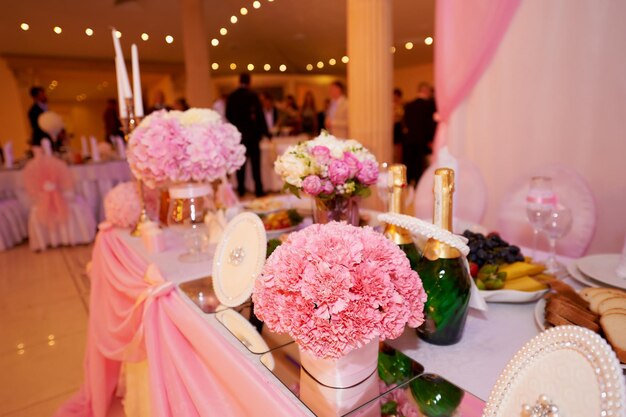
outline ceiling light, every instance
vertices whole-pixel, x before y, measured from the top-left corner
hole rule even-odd
[[[261,5],[260,1],[257,0],[253,2],[253,8],[258,9],[262,6]]]
[[[390,49],[390,50],[393,55],[396,51],[396,47],[394,46],[393,45]]]
[[[424,43],[429,46],[433,44],[433,38],[429,36],[424,39]]]
[[[405,43],[405,47],[408,51],[409,50],[413,49],[414,45],[411,41]]]
[[[214,46],[218,46],[219,44],[219,40],[217,38],[213,38],[211,41],[211,45]]]
[[[231,62],[230,67],[231,70],[235,70],[237,67],[238,66],[234,63],[232,63]]]
[[[89,28],[85,29],[85,34],[88,36],[92,36],[94,32],[93,29]]]
[[[141,38],[143,41],[147,41],[149,39],[149,35],[147,33],[143,33],[141,34]]]
[[[237,23],[238,19],[237,16],[233,15],[234,16],[231,16],[230,20],[232,24],[233,24]]]
[[[341,59],[341,61],[345,64],[347,64],[349,61],[349,57],[347,56],[343,56]]]
[[[255,68],[253,64],[248,64],[247,67],[248,71],[253,71],[254,69]]]
[[[271,65],[269,64],[265,64],[264,66],[264,70],[266,71],[270,71],[271,69]]]
[[[324,63],[322,61],[318,61],[320,62],[317,62],[317,68],[322,69],[324,67]]]
[[[217,63],[212,63],[212,69],[214,70],[218,70],[219,68],[219,64]]]
[[[220,34],[223,36],[225,36],[228,32],[229,31],[225,28],[223,26],[220,30]]]
[[[243,7],[240,10],[240,14],[243,16],[247,15],[248,11],[247,8]]]
[[[58,85],[58,81],[56,80],[52,80],[50,85],[53,87],[56,87]]]
[[[53,31],[57,34],[61,34],[62,32],[62,28],[58,26],[55,26],[53,29]]]
[[[329,61],[329,65],[334,66],[336,64],[336,60],[333,58],[332,57]]]
[[[306,66],[306,70],[309,71],[313,70],[313,65],[311,64],[307,64]]]
[[[21,23],[20,28],[24,31],[28,31],[29,29],[29,25],[26,23]]]
[[[166,43],[171,44],[174,40],[173,36],[169,35],[168,34],[165,38]]]
[[[285,72],[287,68],[286,65],[282,64],[279,66],[279,70],[282,72]]]
[[[122,36],[122,33],[120,31],[116,30],[116,36],[119,40]]]

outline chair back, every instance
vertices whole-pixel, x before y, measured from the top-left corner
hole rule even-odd
[[[605,340],[597,334],[579,326],[559,326],[542,332],[525,345],[514,357],[501,374],[491,392],[483,413],[483,417],[541,416],[556,415],[547,412],[551,406],[558,407],[558,416],[611,416],[622,417],[626,416],[626,393],[624,380],[619,362],[614,352]]]
[[[37,208],[37,213],[40,221],[45,224],[51,225],[55,223],[66,221],[69,213],[68,204],[65,197],[65,193],[71,192],[73,188],[73,178],[70,170],[65,162],[52,156],[44,155],[39,155],[27,163],[23,171],[24,186],[30,198],[34,201]]]
[[[540,168],[517,179],[509,189],[500,205],[498,217],[498,230],[502,237],[517,244],[529,247],[533,247],[533,232],[526,213],[526,197],[528,193],[530,178],[537,176],[544,176],[551,177],[558,202],[572,210],[573,222],[571,231],[558,242],[557,247],[558,253],[572,257],[580,257],[586,253],[595,232],[597,218],[595,198],[591,189],[584,178],[576,171],[567,167],[557,165]],[[540,248],[548,248],[542,244]]]

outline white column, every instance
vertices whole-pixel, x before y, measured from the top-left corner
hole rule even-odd
[[[347,0],[347,33],[349,62],[348,67],[349,131],[349,136],[360,141],[375,154],[379,162],[392,162],[393,146],[393,124],[392,103],[393,77],[393,59],[391,51],[392,41],[392,0]]]
[[[206,23],[204,19],[205,14],[202,0],[180,0],[182,20],[183,38],[183,46],[185,66],[186,82],[186,98],[191,107],[212,107],[212,92],[209,59],[209,41],[206,28]]]

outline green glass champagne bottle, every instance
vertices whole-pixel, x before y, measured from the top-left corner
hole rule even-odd
[[[424,247],[422,258],[418,265],[418,272],[428,297],[424,310],[425,321],[417,330],[418,336],[427,342],[438,345],[450,345],[458,342],[462,336],[468,311],[471,287],[469,274],[464,262],[463,256],[457,249],[435,239],[430,238]],[[440,168],[435,171],[434,178],[434,203],[433,222],[436,226],[452,232],[452,210],[454,186],[454,171],[448,168]]]
[[[404,198],[403,193],[407,185],[406,166],[401,164],[393,164],[388,169],[388,183],[389,193],[388,210],[389,212],[401,214],[404,206]],[[421,254],[418,248],[415,244],[409,232],[404,228],[391,224],[387,224],[384,230],[384,236],[396,243],[399,247],[406,255],[410,262],[411,268],[417,271],[417,266],[421,258]]]

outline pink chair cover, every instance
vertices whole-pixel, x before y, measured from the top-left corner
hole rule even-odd
[[[488,2],[474,1],[438,0],[436,4],[435,23],[435,90],[438,109],[439,122],[434,145],[435,155],[446,143],[446,127],[452,113],[470,93],[492,60],[503,37],[513,18],[521,0],[493,0]]]
[[[585,179],[573,169],[561,166],[550,166],[533,171],[519,178],[506,194],[501,204],[498,219],[498,228],[503,238],[513,241],[520,245],[532,247],[533,243],[533,232],[526,215],[526,198],[531,177],[539,175],[551,177],[553,181],[553,186],[557,195],[558,202],[572,210],[573,220],[572,230],[556,244],[558,253],[572,257],[579,257],[585,254],[594,235],[597,217],[595,200],[592,192]],[[545,239],[539,238],[540,249],[548,249]]]
[[[478,224],[483,220],[487,205],[487,188],[483,176],[477,166],[469,160],[464,158],[458,158],[456,162],[457,167],[450,167],[455,168],[456,180],[454,199],[454,217],[463,221]],[[422,219],[432,219],[433,215],[433,181],[434,171],[440,166],[437,164],[432,164],[423,174],[416,188],[414,204],[415,212],[415,216]]]
[[[26,164],[23,173],[24,185],[28,194],[38,208],[37,213],[40,222],[50,226],[56,223],[62,223],[66,221],[69,213],[68,204],[64,196],[64,193],[73,189],[73,178],[70,170],[66,163],[59,159],[48,155],[38,155]]]
[[[180,297],[172,283],[163,281],[158,270],[135,253],[117,236],[115,230],[104,230],[99,234],[94,249],[91,273],[92,281],[88,338],[85,360],[85,380],[81,390],[55,413],[56,417],[106,417],[118,380],[122,361],[138,361],[146,357],[149,365],[151,408],[153,415],[162,417],[197,416],[296,416],[302,414],[296,404],[280,392],[247,358],[206,322],[202,314]]]

